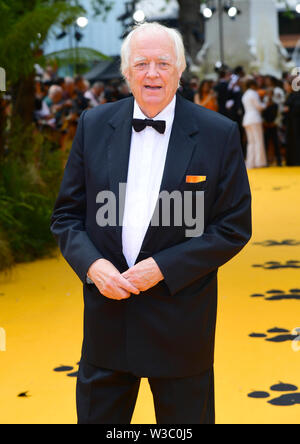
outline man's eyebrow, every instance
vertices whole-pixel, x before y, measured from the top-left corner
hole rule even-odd
[[[158,59],[162,60],[166,61],[164,60],[169,60],[172,58],[170,56],[166,55],[167,56],[162,56],[158,57]]]
[[[147,60],[147,57],[141,56],[140,57],[136,57],[133,61],[133,63],[135,63],[142,62]],[[164,61],[168,61],[172,58],[170,56],[166,55],[164,56],[159,56],[158,59]]]
[[[137,57],[132,61],[135,63],[136,63],[147,60],[147,58],[145,57]]]

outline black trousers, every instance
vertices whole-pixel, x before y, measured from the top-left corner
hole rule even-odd
[[[268,127],[264,128],[264,131],[265,147],[268,152],[269,143],[271,139],[272,141],[274,146],[274,150],[277,162],[277,165],[280,166],[282,165],[282,161],[281,157],[279,141],[278,133],[278,129],[276,125],[276,127]]]
[[[82,359],[80,363],[76,391],[78,424],[130,424],[137,398],[141,378],[133,374],[95,367]],[[149,383],[153,396],[157,424],[215,424],[214,391],[214,372],[212,368],[196,376],[180,378],[148,378]]]

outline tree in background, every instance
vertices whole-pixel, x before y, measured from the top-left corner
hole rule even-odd
[[[24,124],[31,123],[34,106],[34,90],[35,64],[44,64],[45,60],[43,56],[42,46],[44,42],[51,34],[54,25],[64,28],[74,23],[78,16],[86,13],[78,0],[71,1],[63,0],[12,0],[1,0],[0,5],[0,66],[5,68],[8,85],[12,93],[12,116],[21,116]],[[95,14],[107,14],[111,7],[111,2],[107,0],[92,0]],[[94,51],[93,56],[102,56]],[[1,115],[1,122],[5,117]]]
[[[35,92],[34,88],[35,72],[35,64],[44,65],[46,60],[43,54],[42,46],[46,39],[51,36],[54,25],[64,28],[69,26],[81,15],[86,13],[79,0],[0,0],[0,66],[6,70],[7,89],[12,97],[9,119],[7,115],[4,96],[0,91],[0,271],[17,262],[28,261],[51,254],[56,245],[49,229],[51,214],[63,172],[64,154],[54,142],[36,130],[33,117]],[[92,0],[95,14],[107,14],[111,7],[111,2],[106,0]]]

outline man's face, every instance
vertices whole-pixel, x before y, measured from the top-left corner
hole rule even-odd
[[[129,68],[125,75],[130,85],[133,94],[142,111],[149,117],[153,117],[165,108],[172,100],[177,90],[179,81],[182,73],[179,73],[176,66],[176,54],[173,42],[166,32],[161,32],[151,33],[147,32],[143,33],[139,32],[132,38]]]

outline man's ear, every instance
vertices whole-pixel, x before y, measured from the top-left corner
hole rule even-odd
[[[128,70],[124,71],[123,75],[125,79],[126,80],[128,85],[129,85],[129,70],[127,69]]]
[[[128,70],[123,73],[123,77],[126,82],[128,87],[129,87],[130,93],[131,91],[129,77],[129,72]]]
[[[183,71],[178,73],[179,77],[178,84],[178,89],[180,86],[180,82],[182,77]]]

